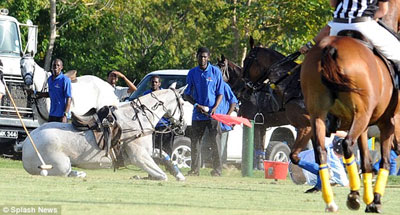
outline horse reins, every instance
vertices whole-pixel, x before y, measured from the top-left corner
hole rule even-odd
[[[150,109],[141,102],[140,98],[131,102],[131,106],[132,106],[135,112],[135,116],[133,120],[137,119],[141,128],[142,135],[146,133],[144,130],[141,120],[139,120],[138,114],[141,112],[136,110],[141,110],[143,116],[147,117],[146,118],[150,123],[152,127],[152,129],[151,134],[154,130],[156,133],[165,133],[174,132],[172,133],[176,134],[178,133],[172,127],[172,126],[162,122],[163,124],[166,128],[167,132],[165,131],[155,131],[155,125],[152,123],[149,117],[146,113],[146,110],[152,114],[152,115],[160,120],[161,120],[162,117],[158,117],[158,116],[154,114],[154,111],[159,108],[160,105],[166,113],[168,111],[163,101],[159,100],[156,95],[152,92],[151,91],[151,95],[156,101],[157,99],[157,103],[153,105]],[[178,104],[171,115],[172,117],[176,112],[178,108],[180,111],[180,116],[179,121],[183,121],[183,109],[182,105],[179,100],[179,98],[175,90],[171,90],[174,92],[177,103]]]
[[[271,72],[279,68],[283,65],[289,62],[292,62],[300,56],[302,54],[298,51],[289,55],[274,63],[270,66],[264,69],[265,72],[263,73],[264,75],[258,78],[255,83],[248,80],[246,80],[246,86],[247,86],[255,90],[259,89],[259,84],[260,82],[264,82],[268,77]],[[291,75],[293,70],[291,70],[283,76],[276,82],[275,81],[275,86],[280,82],[290,75]],[[254,60],[244,69],[245,73],[256,58],[254,54],[250,55],[248,58]]]

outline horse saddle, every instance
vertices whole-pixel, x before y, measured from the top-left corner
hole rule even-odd
[[[385,57],[379,50],[375,48],[371,42],[363,35],[359,32],[354,30],[343,30],[338,33],[338,36],[346,36],[354,38],[359,40],[370,49],[372,50],[375,55],[382,59],[382,60],[386,65],[389,71],[392,81],[393,85],[395,89],[399,89],[399,75],[400,71],[397,71],[394,63],[390,60]]]
[[[74,127],[78,130],[84,131],[88,130],[92,130],[99,148],[106,151],[107,157],[112,147],[115,151],[122,133],[122,130],[115,117],[113,113],[116,108],[113,106],[105,106],[97,111],[93,108],[83,115],[77,115],[72,112],[72,123]]]

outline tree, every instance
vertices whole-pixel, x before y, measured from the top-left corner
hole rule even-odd
[[[56,0],[49,0],[50,4],[50,31],[49,42],[46,54],[44,68],[46,71],[50,71],[50,67],[51,59],[53,51],[55,41],[57,36],[56,25],[56,14],[57,16],[56,9]]]
[[[125,72],[130,79],[140,79],[147,73],[154,70],[172,68],[190,68],[196,65],[195,58],[195,53],[198,47],[206,45],[212,52],[211,58],[213,63],[222,53],[229,59],[240,64],[247,53],[249,36],[253,36],[259,43],[274,49],[284,54],[288,54],[297,50],[305,43],[311,39],[330,18],[331,10],[326,0],[216,0],[212,1],[200,0],[63,0],[28,0],[20,1],[12,0],[0,4],[10,8],[10,12],[22,22],[29,18],[39,26],[39,38],[38,53],[35,60],[41,65],[49,65],[50,56],[63,59],[65,70],[76,69],[80,75],[89,74],[105,77],[108,70],[117,69]],[[50,7],[56,4],[56,12]]]

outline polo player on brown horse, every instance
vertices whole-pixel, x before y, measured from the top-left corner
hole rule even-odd
[[[319,172],[322,183],[322,192],[327,211],[337,211],[338,208],[333,199],[333,194],[329,179],[329,173],[326,162],[326,152],[324,141],[326,127],[325,120],[328,113],[337,117],[340,121],[338,129],[350,131],[342,143],[344,150],[344,159],[350,182],[350,192],[348,196],[347,205],[350,209],[359,209],[360,205],[359,195],[360,181],[354,155],[351,148],[357,142],[360,150],[362,175],[364,188],[363,200],[367,206],[365,212],[381,212],[381,198],[384,193],[389,171],[390,150],[394,140],[394,148],[399,155],[400,153],[399,141],[400,129],[398,125],[395,129],[395,123],[399,118],[400,109],[398,89],[395,88],[394,76],[388,71],[392,70],[390,64],[382,55],[386,56],[395,65],[400,63],[399,50],[400,44],[395,37],[379,26],[374,19],[387,14],[386,19],[393,21],[388,23],[398,31],[400,0],[390,0],[390,7],[388,1],[331,0],[331,5],[336,8],[333,21],[329,23],[331,36],[318,41],[320,34],[317,38],[317,44],[308,52],[303,63],[301,71],[301,85],[307,109],[310,114],[314,148],[316,155],[316,160],[320,166]],[[369,153],[367,139],[367,129],[369,125],[378,125],[380,132],[382,161],[374,189],[372,189],[372,172],[371,157]],[[375,45],[375,50],[368,46],[368,41],[361,41],[361,34]],[[345,36],[332,36],[335,35],[343,35],[340,31],[347,30]],[[357,35],[358,39],[347,37],[349,35]],[[371,37],[371,29],[374,33]]]

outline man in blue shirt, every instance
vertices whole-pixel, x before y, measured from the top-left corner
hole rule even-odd
[[[68,114],[69,114],[71,101],[71,80],[66,76],[62,72],[63,66],[63,62],[59,59],[55,59],[52,64],[52,75],[48,78],[48,82],[49,92],[37,93],[37,97],[50,97],[50,105],[49,122],[61,122],[66,123]]]
[[[238,103],[238,101],[236,97],[232,91],[229,85],[225,82],[223,82],[224,90],[224,95],[222,100],[218,108],[217,113],[222,114],[231,115]],[[220,131],[219,130],[221,141],[221,149],[220,151],[222,160],[224,161],[226,157],[226,148],[228,136],[228,132],[232,130],[232,127],[228,125],[221,123],[219,123]]]
[[[217,136],[217,132],[218,122],[209,117],[215,113],[222,100],[224,92],[223,81],[221,72],[218,67],[212,65],[208,62],[209,60],[210,53],[208,49],[204,47],[198,49],[197,54],[198,66],[190,70],[187,76],[187,87],[184,93],[184,98],[194,106],[192,118],[191,152],[191,171],[189,171],[189,175],[199,175],[201,152],[201,147],[200,142],[205,132],[205,129],[208,128],[211,144],[213,167],[211,174],[213,176],[221,176],[222,172],[222,164],[220,154],[220,140]]]
[[[346,172],[343,162],[343,148],[341,144],[342,140],[346,137],[347,133],[343,131],[337,131],[334,137],[326,139],[327,163],[329,167],[331,175],[330,182],[334,184],[338,184],[342,186],[348,186],[349,183]],[[308,184],[314,185],[314,187],[304,192],[307,193],[313,193],[321,191],[321,180],[319,174],[319,165],[315,161],[314,150],[310,149],[302,152],[299,155],[301,159],[298,165],[306,171],[303,171],[305,177]]]

